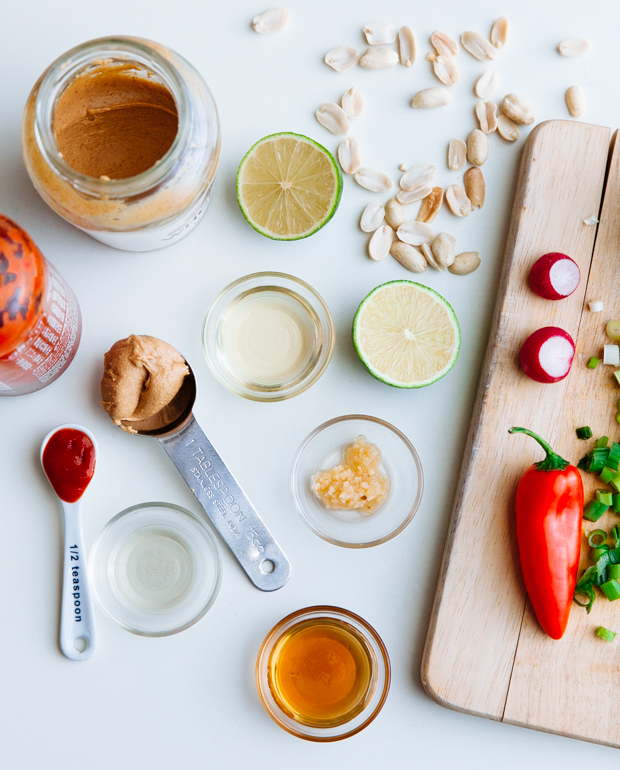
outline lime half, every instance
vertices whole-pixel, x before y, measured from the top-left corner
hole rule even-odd
[[[280,240],[298,240],[309,236],[321,229],[333,216],[338,206],[342,191],[342,176],[334,158],[324,147],[305,136],[293,133],[280,133],[265,137],[252,146],[243,159],[238,169],[236,186],[238,203],[245,217],[255,230],[270,238]]]
[[[450,304],[436,292],[427,287],[411,281],[402,280],[391,282],[378,286],[363,300],[356,314],[353,324],[353,343],[362,362],[373,376],[389,385],[402,388],[419,388],[432,384],[447,374],[455,364],[460,350],[461,335],[457,318]]]

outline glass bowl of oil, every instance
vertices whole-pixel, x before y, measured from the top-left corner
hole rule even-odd
[[[423,496],[424,478],[421,460],[414,446],[402,432],[388,422],[372,416],[353,414],[335,418],[319,426],[303,441],[294,458],[291,473],[291,492],[297,510],[304,523],[318,536],[335,545],[351,548],[364,548],[378,545],[392,539],[406,528],[418,511]],[[375,447],[379,454],[378,473],[388,481],[389,493],[383,503],[369,512],[365,508],[351,509],[328,508],[314,491],[314,483],[318,475],[345,463],[348,451],[360,436]]]
[[[390,687],[391,669],[387,649],[377,632],[361,617],[344,609],[331,606],[314,606],[296,611],[282,620],[269,632],[261,647],[256,664],[256,678],[259,694],[266,711],[279,726],[297,737],[316,742],[330,742],[344,739],[358,733],[373,721],[384,705]]]
[[[96,541],[90,557],[90,569],[95,597],[105,613],[123,627],[135,634],[154,637],[171,635],[190,627],[203,617],[215,601],[221,584],[222,566],[220,548],[210,525],[186,509],[167,503],[153,502],[133,506],[123,511],[110,520]]]
[[[281,401],[302,393],[319,379],[331,360],[335,343],[335,327],[330,311],[323,299],[310,285],[291,275],[272,272],[261,272],[242,277],[225,288],[210,305],[203,326],[203,348],[207,362],[214,376],[229,390],[248,399],[259,401]]]

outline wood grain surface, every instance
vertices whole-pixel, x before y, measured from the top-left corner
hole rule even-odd
[[[599,231],[582,220],[600,212],[610,148],[610,129],[571,121],[551,121],[534,128],[523,150],[493,326],[460,478],[422,663],[422,680],[427,693],[442,705],[484,717],[612,745],[620,745],[620,705],[612,706],[612,683],[620,665],[610,646],[594,636],[597,625],[614,626],[613,616],[620,620],[620,609],[599,597],[590,616],[575,605],[563,640],[553,641],[541,631],[528,603],[519,567],[514,522],[514,500],[517,482],[528,465],[542,458],[541,451],[529,437],[507,434],[511,426],[526,426],[546,438],[558,453],[576,463],[590,445],[576,439],[574,428],[590,424],[596,435],[610,435],[615,413],[614,403],[620,395],[609,366],[591,371],[584,366],[590,356],[602,353],[606,320],[620,316],[619,287],[620,271],[620,150],[612,153]],[[520,371],[518,356],[523,341],[538,327],[561,326],[577,341],[577,354],[569,378],[551,385],[535,384]],[[548,251],[566,252],[578,263],[583,277],[576,293],[555,303],[535,296],[526,280],[534,260]],[[584,306],[591,299],[603,299],[606,311],[595,315]],[[586,481],[586,500],[597,484]]]

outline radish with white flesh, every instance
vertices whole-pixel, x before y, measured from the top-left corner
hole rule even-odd
[[[533,380],[543,383],[552,383],[557,382],[565,378],[570,370],[575,353],[575,345],[573,340],[567,332],[558,327],[546,327],[539,329],[529,336],[521,348],[520,359],[522,369]]]
[[[553,252],[544,255],[535,262],[531,270],[529,280],[531,288],[535,293],[543,298],[551,300],[559,300],[569,296],[576,290],[580,281],[580,271],[578,266],[570,257],[561,253]]]

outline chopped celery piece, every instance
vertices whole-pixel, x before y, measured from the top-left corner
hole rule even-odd
[[[603,592],[610,601],[614,601],[620,598],[620,584],[617,579],[612,579],[600,585],[600,587]]]
[[[595,522],[608,510],[608,506],[593,499],[585,508],[582,517],[590,521]]]
[[[612,642],[617,634],[601,626],[596,631],[597,636],[604,640],[608,642]]]
[[[596,369],[598,365],[599,361],[599,359],[595,357],[590,357],[590,358],[587,363],[587,368],[594,369]]]

